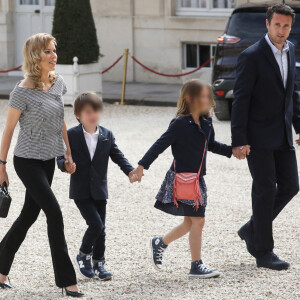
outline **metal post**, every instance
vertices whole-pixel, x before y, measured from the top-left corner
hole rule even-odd
[[[124,64],[123,79],[122,88],[121,101],[121,105],[124,105],[125,94],[126,84],[127,69],[128,57],[129,49],[127,48],[125,49],[124,60]]]

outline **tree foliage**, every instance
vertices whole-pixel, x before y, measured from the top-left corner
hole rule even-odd
[[[73,64],[73,57],[77,56],[79,60],[78,63],[83,64],[94,63],[98,61],[100,53],[97,37],[95,25],[89,0],[56,0],[54,14],[52,34],[57,39],[57,44],[58,64]]]

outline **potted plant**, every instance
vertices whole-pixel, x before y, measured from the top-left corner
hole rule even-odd
[[[100,95],[102,92],[102,85],[101,66],[99,60],[100,54],[95,25],[89,0],[56,0],[54,13],[52,35],[57,39],[57,45],[58,63],[55,70],[64,77],[68,90],[64,98],[66,104],[73,104],[75,98],[80,92],[87,91],[93,91]]]

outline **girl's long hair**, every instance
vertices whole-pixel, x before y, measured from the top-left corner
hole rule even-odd
[[[200,80],[196,79],[189,79],[182,87],[180,93],[179,99],[177,103],[177,108],[176,117],[183,116],[187,116],[191,114],[190,109],[189,111],[189,106],[186,100],[187,96],[189,96],[192,100],[196,98],[202,91],[205,87],[209,89],[210,93],[210,105],[209,110],[203,113],[203,114],[208,116],[211,115],[215,107],[215,102],[213,96],[213,91],[211,85]]]
[[[41,69],[40,64],[41,60],[41,56],[45,55],[44,52],[52,41],[56,46],[56,40],[52,35],[45,33],[38,33],[28,38],[24,45],[23,50],[24,61],[22,67],[23,72],[25,78],[29,78],[33,82],[35,89],[39,90],[43,90],[44,85],[41,81]],[[56,80],[57,76],[54,72],[50,72],[49,75],[50,82],[53,84]]]

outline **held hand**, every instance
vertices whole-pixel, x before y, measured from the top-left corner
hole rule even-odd
[[[131,180],[132,183],[136,181],[141,182],[142,177],[144,176],[143,172],[144,168],[143,166],[139,165],[136,169],[132,170],[129,175],[133,180],[132,182]]]
[[[250,150],[251,146],[249,145],[245,145],[243,146],[233,147],[232,151],[234,156],[238,159],[241,160],[241,159],[245,159],[246,157],[246,155],[250,155]]]
[[[296,141],[297,145],[300,146],[300,135],[299,133],[298,139]]]
[[[134,170],[132,170],[129,174],[128,176],[129,178],[130,183],[134,183],[134,182],[138,181],[138,175],[134,173]]]
[[[2,185],[5,181],[6,183],[8,188],[9,184],[9,182],[8,177],[5,166],[1,165],[3,166],[0,166],[0,185]]]
[[[64,156],[65,158],[64,167],[66,171],[66,173],[71,174],[73,174],[76,170],[76,165],[73,161],[72,156],[70,151],[66,151],[65,155]]]
[[[73,162],[71,162],[67,160],[64,163],[64,167],[66,171],[66,173],[71,174],[73,174],[76,170],[76,164]]]
[[[73,161],[72,157],[71,152],[66,151],[65,155],[64,156],[66,161],[67,161],[71,163],[73,163]]]

